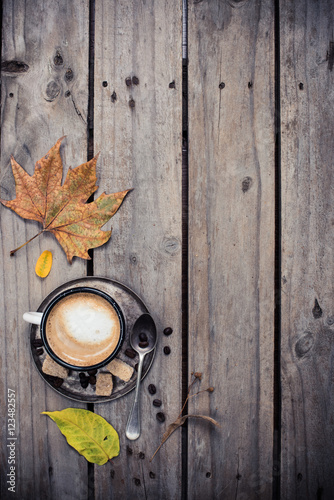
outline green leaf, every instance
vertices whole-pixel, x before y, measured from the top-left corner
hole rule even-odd
[[[115,429],[102,417],[88,410],[73,408],[68,408],[61,411],[46,412],[42,412],[42,414],[48,415],[57,425],[60,430],[67,440],[68,444],[73,447],[90,462],[100,465],[104,464],[110,459],[118,455],[120,450],[119,441],[119,437]]]

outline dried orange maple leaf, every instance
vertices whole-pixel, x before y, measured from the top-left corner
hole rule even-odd
[[[111,231],[104,231],[100,229],[117,211],[129,190],[107,195],[103,193],[94,201],[87,203],[88,198],[99,188],[96,184],[96,164],[98,156],[74,169],[70,168],[63,185],[61,183],[63,172],[63,167],[60,152],[62,137],[57,142],[43,158],[36,162],[34,174],[30,176],[11,156],[11,163],[16,185],[16,199],[8,201],[0,199],[1,203],[14,211],[23,218],[38,221],[43,225],[43,229],[27,242],[11,252],[12,255],[20,248],[42,233],[47,231],[53,233],[64,250],[70,264],[74,256],[90,260],[88,249],[100,246],[107,242],[111,235]]]

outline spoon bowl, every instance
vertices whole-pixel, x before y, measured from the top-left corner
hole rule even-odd
[[[131,346],[139,353],[146,354],[152,351],[156,347],[157,337],[156,326],[153,319],[151,315],[147,313],[144,313],[137,319],[134,325],[130,339]]]
[[[128,439],[133,440],[137,439],[140,435],[141,429],[139,409],[140,410],[139,388],[140,384],[144,357],[155,348],[157,340],[157,335],[156,326],[151,315],[147,313],[143,313],[136,321],[131,334],[130,341],[132,348],[138,353],[139,358],[136,387],[135,392],[135,396],[126,427],[126,435]]]

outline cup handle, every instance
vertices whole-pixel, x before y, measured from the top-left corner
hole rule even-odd
[[[23,314],[23,319],[27,322],[32,324],[39,325],[41,324],[41,320],[43,315],[43,313],[39,312],[27,312]]]

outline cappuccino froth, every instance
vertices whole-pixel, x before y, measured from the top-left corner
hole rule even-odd
[[[91,366],[103,361],[116,349],[120,336],[120,322],[117,313],[112,305],[104,298],[95,294],[84,292],[79,292],[61,299],[52,309],[47,319],[46,328],[46,338],[52,350],[59,358],[68,363],[79,367]]]

